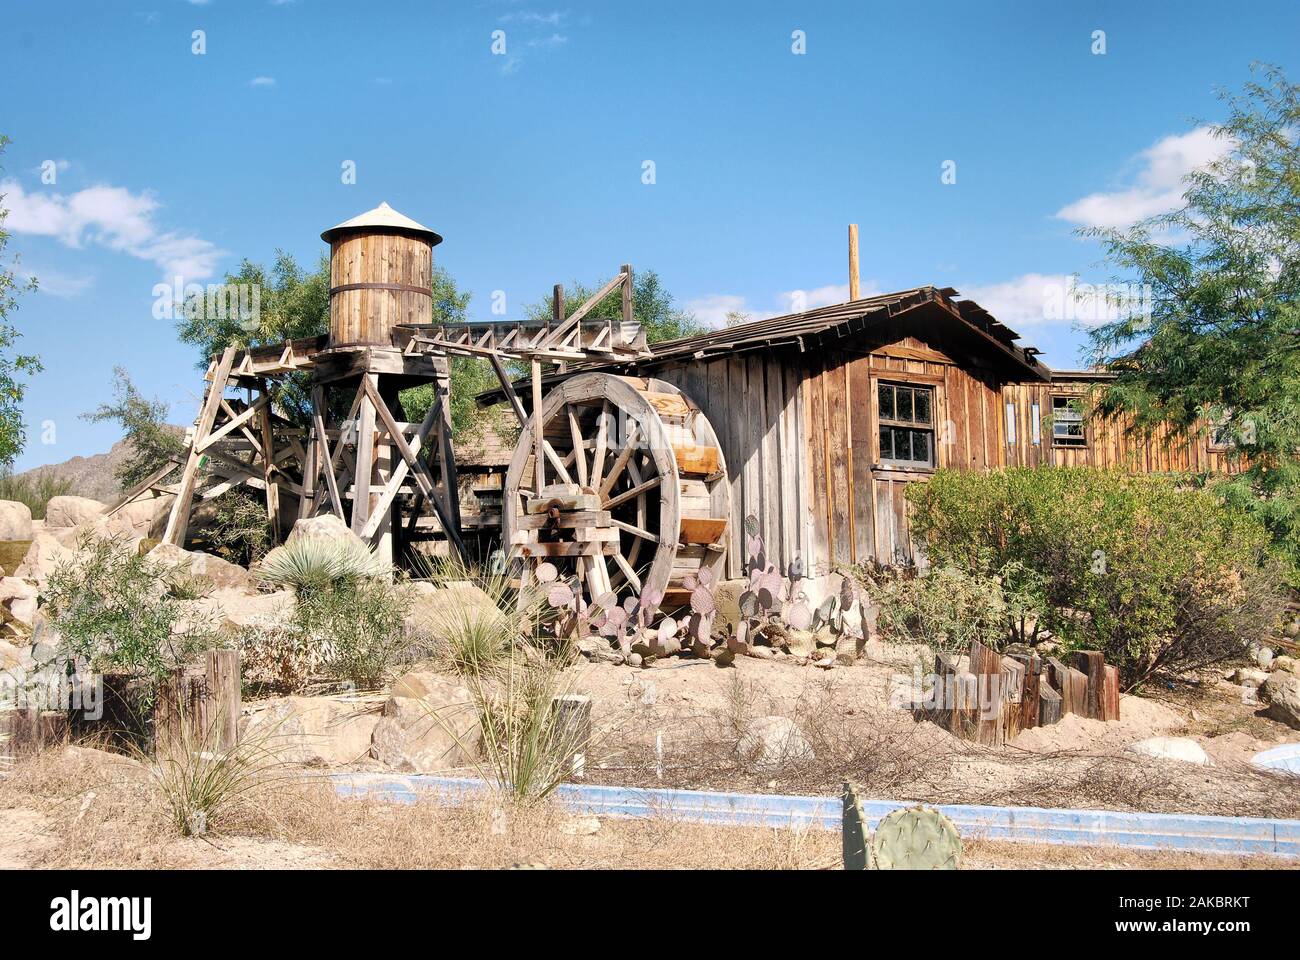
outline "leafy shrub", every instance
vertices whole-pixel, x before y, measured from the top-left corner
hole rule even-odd
[[[386,576],[391,570],[389,564],[356,540],[303,537],[276,548],[268,553],[255,572],[265,583],[294,588],[300,596],[328,592],[335,587],[355,584],[361,580]]]
[[[241,632],[236,642],[240,651],[242,681],[245,688],[256,695],[294,695],[306,692],[313,679],[324,674],[325,665],[322,656],[322,645],[316,642],[295,622],[250,625]]]
[[[1008,588],[1030,596],[1048,628],[1072,648],[1098,649],[1119,668],[1128,688],[1158,671],[1185,672],[1240,656],[1245,643],[1266,637],[1277,625],[1284,599],[1280,585],[1284,570],[1272,551],[1269,533],[1259,521],[1241,510],[1226,507],[1212,494],[1158,475],[1132,475],[1086,468],[1020,468],[988,473],[939,471],[928,483],[910,487],[915,532],[925,541],[932,563],[972,572],[1006,568]]]
[[[64,479],[58,479],[48,474],[39,474],[34,477],[28,476],[16,476],[10,473],[0,474],[0,500],[16,501],[26,504],[31,512],[33,519],[43,519],[48,501],[56,496],[68,495],[71,490],[71,481]]]
[[[212,624],[182,605],[182,600],[168,588],[168,579],[178,583],[184,575],[139,555],[131,543],[87,534],[80,539],[73,557],[55,568],[41,597],[44,612],[61,637],[67,654],[85,659],[95,671],[139,673],[156,680],[212,644],[215,636]]]
[[[273,545],[272,532],[264,501],[244,488],[234,488],[217,499],[213,522],[205,532],[211,551],[229,561],[247,567],[261,561]]]
[[[299,593],[294,622],[305,636],[305,642],[315,647],[323,671],[332,678],[348,681],[363,689],[372,689],[381,685],[392,666],[406,659],[418,640],[407,631],[405,619],[411,605],[408,595],[397,586],[383,579],[346,579],[317,590]]]
[[[907,570],[884,570],[867,577],[866,591],[879,610],[877,626],[885,640],[926,644],[932,649],[957,654],[967,653],[973,640],[998,650],[1011,638],[1026,606],[1025,598],[1004,588],[1002,577],[992,576],[982,571],[972,573],[952,565],[932,567],[926,574],[918,576]]]

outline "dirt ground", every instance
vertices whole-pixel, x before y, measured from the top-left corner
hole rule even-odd
[[[834,831],[696,825],[668,820],[629,820],[576,817],[548,804],[522,809],[483,804],[452,808],[430,801],[407,805],[337,797],[327,783],[297,779],[277,782],[235,804],[204,838],[178,838],[141,764],[70,746],[18,764],[0,783],[0,868],[211,868],[220,869],[473,868],[544,867],[554,869],[632,868],[685,869],[841,869],[840,836]],[[1279,858],[1218,856],[966,840],[963,867],[980,869],[1035,868],[1078,869],[1170,868],[1291,869],[1300,864]]]
[[[1244,702],[1241,688],[1210,672],[1196,686],[1150,686],[1142,696],[1123,696],[1120,721],[1108,723],[1070,715],[1054,726],[1026,730],[1003,748],[973,745],[891,703],[897,675],[908,677],[926,655],[913,647],[870,643],[858,664],[827,670],[776,660],[740,658],[734,667],[720,668],[705,660],[671,659],[641,670],[588,662],[571,671],[573,691],[591,694],[599,744],[591,752],[589,777],[597,782],[781,793],[835,793],[844,778],[861,785],[869,797],[937,803],[986,803],[1300,818],[1300,778],[1263,772],[1248,765],[1255,753],[1283,743],[1300,742],[1300,732],[1263,716],[1259,705]],[[744,728],[755,718],[774,715],[792,718],[808,740],[816,758],[793,760],[777,769],[752,770],[738,759],[736,748]],[[1199,742],[1213,761],[1210,766],[1156,760],[1124,751],[1128,744],[1154,736],[1187,736]]]
[[[1300,818],[1300,777],[1266,773],[1247,766],[1252,754],[1284,742],[1300,742],[1300,733],[1265,718],[1234,686],[1211,673],[1198,685],[1148,689],[1144,697],[1124,697],[1118,724],[1068,717],[1052,728],[1029,730],[1001,748],[973,746],[891,704],[891,677],[907,673],[924,655],[915,649],[870,645],[859,663],[826,671],[787,662],[743,658],[731,669],[705,661],[671,659],[643,670],[585,662],[565,675],[572,691],[591,694],[597,741],[588,752],[587,782],[757,792],[833,794],[845,778],[859,785],[865,797],[935,803],[979,803]],[[552,804],[526,809],[485,805],[451,808],[430,801],[409,805],[337,797],[329,785],[303,771],[290,771],[225,809],[206,837],[180,838],[145,767],[133,760],[74,746],[54,748],[0,772],[0,867],[282,868],[501,867],[530,863],[554,868],[655,867],[839,869],[841,840],[834,831],[696,825],[668,820],[577,819]],[[991,842],[967,837],[964,866],[980,868],[1296,868],[1293,860]],[[797,724],[813,752],[759,769],[742,759],[736,746],[752,719],[783,716]],[[1125,752],[1127,743],[1157,735],[1192,736],[1214,760],[1210,767],[1156,760]]]

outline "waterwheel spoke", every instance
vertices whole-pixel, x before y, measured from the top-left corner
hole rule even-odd
[[[590,485],[594,488],[600,489],[605,458],[607,451],[608,428],[610,417],[610,409],[608,400],[604,400],[597,421],[597,432],[591,465]]]
[[[639,422],[635,422],[633,428],[609,473],[600,486],[599,491],[602,497],[607,496],[628,464],[634,452],[641,435],[641,426]]]
[[[620,551],[612,555],[615,564],[625,579],[635,592],[639,594],[642,590],[642,583],[640,578],[631,564]]]
[[[615,519],[611,519],[611,524],[617,528],[649,542],[657,544],[660,542],[660,538],[654,534],[644,529],[633,524]]]
[[[602,509],[609,510],[643,494],[647,491],[656,487],[662,482],[662,477],[656,476],[602,502]]]
[[[573,404],[566,404],[566,412],[573,448],[573,456],[577,471],[579,485],[584,487],[588,486],[588,470],[584,448],[585,442],[582,436],[579,419]]]

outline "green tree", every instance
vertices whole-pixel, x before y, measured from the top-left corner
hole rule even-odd
[[[657,273],[652,270],[634,272],[633,291],[633,315],[646,332],[647,342],[654,343],[690,336],[703,332],[704,328],[689,311],[677,307],[673,297],[664,287]],[[575,282],[565,288],[565,314],[570,315],[604,285],[604,280],[591,287]],[[622,295],[620,290],[615,290],[587,315],[592,318],[622,317]],[[535,321],[548,320],[552,315],[552,300],[549,296],[526,307],[527,318]]]
[[[119,366],[114,369],[114,399],[83,415],[83,419],[93,422],[117,422],[122,426],[131,451],[128,457],[115,473],[116,478],[124,489],[134,486],[156,470],[167,460],[182,453],[185,449],[183,439],[175,428],[167,424],[168,405],[160,399],[151,400],[143,396],[134,385],[125,369]]]
[[[1166,421],[1183,437],[1214,428],[1233,443],[1246,462],[1244,473],[1215,487],[1227,500],[1253,509],[1295,558],[1300,558],[1300,285],[1300,93],[1277,68],[1263,67],[1261,82],[1250,81],[1240,93],[1222,93],[1228,119],[1211,127],[1228,149],[1223,158],[1187,176],[1182,207],[1126,228],[1081,231],[1100,240],[1121,281],[1149,285],[1148,308],[1105,324],[1092,332],[1093,357],[1119,374],[1094,399],[1102,416],[1132,415],[1135,430],[1149,433]]]
[[[3,228],[9,211],[3,206],[4,195],[0,195],[0,470],[8,471],[25,445],[26,434],[22,416],[22,405],[26,391],[26,379],[44,369],[38,357],[14,352],[16,341],[21,335],[8,320],[17,306],[17,298],[22,293],[36,289],[35,278],[24,281],[6,264],[4,255],[10,235]],[[0,134],[0,156],[11,140]]]
[[[302,268],[292,255],[278,250],[271,268],[245,259],[235,273],[227,274],[223,284],[232,291],[226,303],[250,301],[233,293],[241,288],[259,291],[255,316],[247,318],[231,311],[208,311],[196,296],[187,301],[177,324],[179,339],[200,348],[199,367],[205,369],[212,356],[231,344],[239,348],[280,343],[286,340],[319,336],[329,331],[329,260],[323,254],[312,271]],[[432,270],[433,322],[464,323],[471,294],[460,291],[450,273],[436,263]],[[293,421],[306,425],[310,418],[310,377],[304,373],[287,376],[276,399],[277,406]],[[482,379],[475,361],[452,361],[453,425],[458,406],[470,405]],[[402,402],[409,418],[422,419],[433,392],[429,385],[402,392]],[[459,419],[462,427],[474,418],[463,415]]]

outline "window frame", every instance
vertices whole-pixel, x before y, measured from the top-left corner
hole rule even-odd
[[[1090,441],[1086,419],[1081,411],[1075,409],[1072,404],[1080,398],[1069,394],[1050,394],[1051,409],[1052,447],[1064,449],[1088,449]],[[1059,434],[1057,426],[1064,424],[1078,424],[1080,432],[1076,438]],[[1057,405],[1057,400],[1065,400],[1064,409],[1072,415],[1066,418],[1061,418]]]
[[[874,388],[872,392],[874,407],[876,461],[879,467],[887,469],[921,471],[932,471],[937,468],[938,458],[936,429],[938,392],[934,384],[881,378],[874,378]],[[885,430],[891,431],[891,447],[894,439],[892,431],[908,431],[912,433],[925,433],[928,437],[928,458],[924,460],[885,457],[880,435]],[[907,391],[911,398],[913,415],[909,420],[897,417],[899,390]],[[929,402],[929,417],[927,421],[918,421],[915,416],[915,399],[918,394],[927,395]],[[888,417],[882,415],[881,402],[881,388],[893,389],[893,412],[896,416]]]

